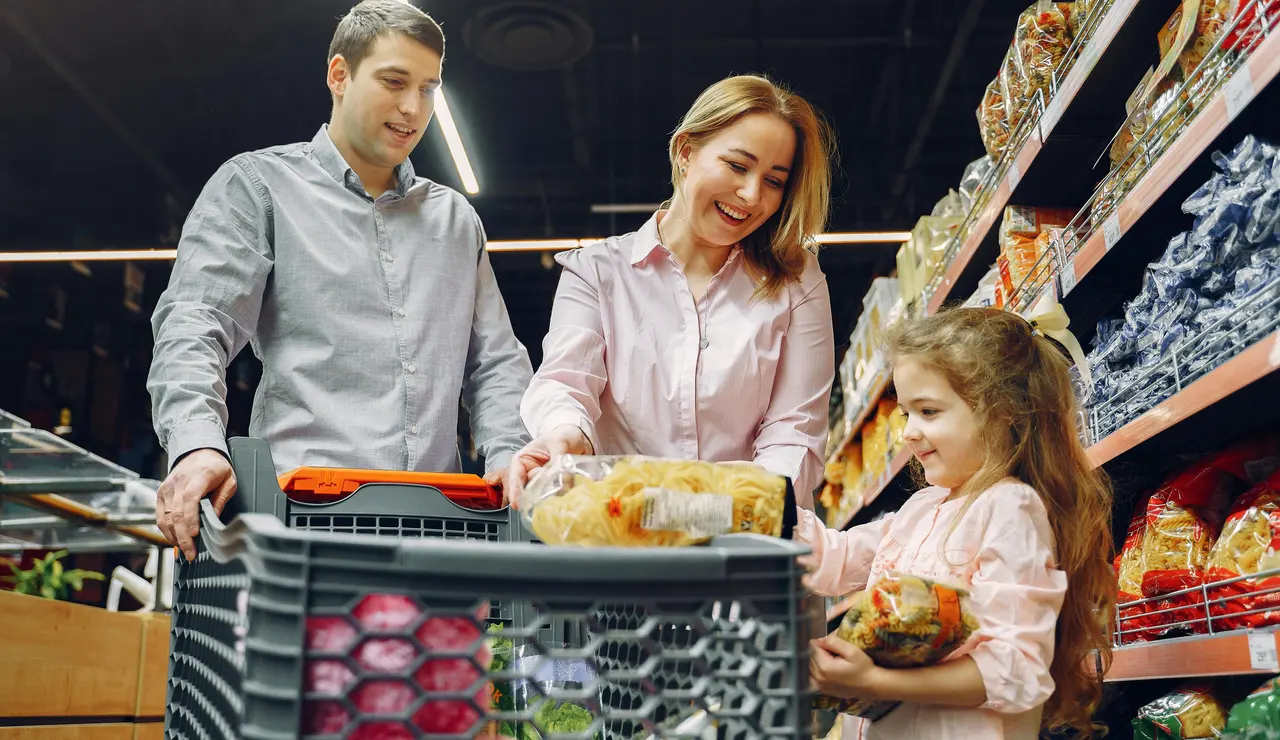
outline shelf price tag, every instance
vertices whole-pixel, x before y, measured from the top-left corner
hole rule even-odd
[[[1059,277],[1060,287],[1060,295],[1065,298],[1074,288],[1078,283],[1073,257],[1064,259]]]
[[[1016,156],[1010,164],[1007,175],[1007,179],[1010,195],[1014,192],[1018,186],[1021,180],[1021,173]]]
[[[1063,111],[1061,92],[1053,97],[1053,99],[1046,107],[1045,111],[1040,120],[1039,125],[1039,130],[1041,141],[1047,141],[1050,134],[1062,116]]]
[[[1110,215],[1106,220],[1103,227],[1103,234],[1106,251],[1109,252],[1121,238],[1123,233],[1120,225],[1118,212]]]
[[[1224,98],[1227,112],[1228,122],[1233,121],[1251,101],[1255,94],[1251,71],[1247,63],[1237,70],[1224,87]]]
[[[1260,633],[1249,633],[1248,638],[1251,670],[1276,671],[1280,670],[1280,660],[1277,656],[1276,641],[1276,632],[1264,632]]]

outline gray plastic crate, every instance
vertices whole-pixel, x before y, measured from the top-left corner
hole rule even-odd
[[[718,736],[731,740],[810,737],[807,649],[814,628],[802,619],[801,545],[747,534],[721,538],[705,547],[674,549],[570,549],[532,544],[375,537],[295,530],[271,516],[246,513],[224,526],[205,501],[196,561],[179,563],[175,592],[166,737],[203,739],[325,737],[369,738],[474,737],[485,721],[531,720],[535,707],[476,701],[488,681],[511,690],[542,676],[539,665],[584,664],[592,675],[569,682],[537,683],[532,696],[577,703],[594,716],[592,728],[579,737],[700,737],[703,728],[676,732],[673,725],[700,707],[719,723]],[[534,659],[494,674],[476,657],[484,621],[472,616],[491,599],[533,604],[538,618],[502,631],[515,653]],[[412,621],[362,623],[369,595],[412,602]],[[544,623],[557,619],[576,622],[591,640],[577,648],[545,643]],[[475,643],[437,645],[436,619],[468,627]],[[475,681],[464,688],[436,684],[449,662]],[[618,707],[604,694],[619,686],[643,698],[635,707]],[[464,714],[469,727],[445,726],[452,711]],[[610,658],[608,645],[626,646],[628,654]],[[686,708],[674,718],[663,715],[672,705]]]

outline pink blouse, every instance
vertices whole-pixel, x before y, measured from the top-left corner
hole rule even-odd
[[[565,423],[582,427],[600,454],[637,454],[712,461],[750,461],[793,479],[798,503],[807,510],[813,508],[813,490],[821,481],[830,389],[834,376],[834,340],[827,283],[815,257],[808,255],[802,275],[770,300],[752,300],[757,285],[736,248],[696,306],[680,265],[658,238],[658,213],[636,232],[556,255],[563,269],[544,346],[544,360],[523,398],[521,413],[528,430],[535,437]]]
[[[812,547],[821,564],[814,574],[814,590],[823,595],[843,595],[877,582],[887,571],[897,571],[969,587],[969,608],[980,624],[980,631],[951,657],[971,656],[981,673],[988,701],[976,710],[904,704],[876,723],[846,716],[844,730],[845,740],[903,738],[974,740],[1037,740],[1044,702],[1053,694],[1054,683],[1048,671],[1054,655],[1055,627],[1067,586],[1066,575],[1055,567],[1054,546],[1047,511],[1035,489],[1011,479],[982,492],[962,518],[963,500],[946,501],[949,490],[933,487],[917,492],[894,516],[842,532],[825,528],[811,512],[801,510],[796,539]]]

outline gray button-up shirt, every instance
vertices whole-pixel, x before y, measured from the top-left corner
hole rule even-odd
[[[472,206],[456,191],[416,176],[408,160],[397,168],[397,187],[375,199],[369,196],[322,126],[312,141],[239,155],[222,166],[207,183],[185,223],[172,275],[153,316],[154,354],[148,383],[158,436],[173,461],[199,447],[226,451],[226,366],[247,343],[263,362],[264,372],[254,403],[249,433],[269,441],[278,472],[304,465],[449,472],[461,469],[456,437],[460,397],[468,409],[476,443],[490,471],[503,467],[528,438],[519,415],[519,403],[532,374],[527,352],[515,337],[487,255],[483,228]]]

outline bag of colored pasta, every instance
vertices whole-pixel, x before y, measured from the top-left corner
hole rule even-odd
[[[1234,706],[1229,715],[1226,727],[1227,733],[1243,733],[1241,737],[1260,740],[1265,737],[1280,739],[1280,687],[1277,683],[1277,679],[1273,678],[1264,683],[1245,699]],[[1261,730],[1271,731],[1269,735],[1262,733],[1255,735],[1249,733]]]
[[[1132,723],[1134,740],[1193,740],[1205,738],[1219,738],[1227,723],[1226,710],[1220,701],[1212,694],[1207,686],[1200,684],[1192,684],[1164,696],[1141,708]]]
[[[563,455],[535,473],[520,501],[524,522],[541,541],[549,545],[667,547],[688,546],[705,542],[716,536],[735,533],[751,533],[788,538],[797,518],[793,488],[790,480],[748,463],[719,463],[662,459],[640,456],[585,456]]]
[[[909,668],[939,663],[964,644],[978,628],[978,623],[968,610],[968,591],[914,576],[889,571],[873,586],[858,594],[836,632],[836,636],[863,650],[877,666],[891,668]],[[819,696],[815,698],[815,707],[877,720],[897,707],[897,702],[878,702]]]

